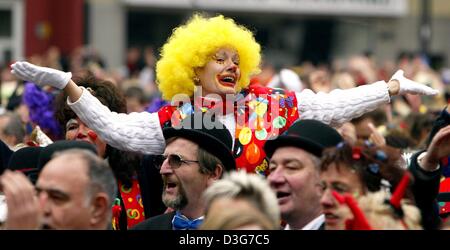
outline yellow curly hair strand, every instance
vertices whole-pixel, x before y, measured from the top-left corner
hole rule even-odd
[[[212,55],[219,49],[225,47],[230,47],[236,50],[240,58],[240,63],[241,77],[238,82],[238,91],[248,86],[251,76],[260,72],[259,66],[261,58],[260,51],[260,46],[256,41],[252,32],[243,26],[237,24],[231,19],[220,15],[210,18],[206,18],[199,14],[196,14],[184,25],[177,27],[161,50],[161,59],[157,62],[156,71],[158,86],[165,100],[170,100],[177,94],[186,94],[192,97],[194,92],[195,86],[193,79],[195,75],[194,69],[203,67],[210,60]]]

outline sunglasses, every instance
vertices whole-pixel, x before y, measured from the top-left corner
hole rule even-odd
[[[180,155],[176,154],[170,154],[168,155],[158,155],[154,157],[154,166],[159,170],[160,170],[163,163],[167,158],[168,160],[168,162],[171,168],[174,169],[179,168],[183,163],[187,164],[192,163],[198,163],[199,161],[190,160],[186,160],[181,157]]]

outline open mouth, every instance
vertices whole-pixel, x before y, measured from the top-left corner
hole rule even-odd
[[[330,219],[337,219],[340,217],[332,213],[325,213],[325,218]]]
[[[285,192],[277,192],[276,195],[278,199],[286,197],[290,195],[289,193]]]
[[[276,195],[279,205],[281,205],[289,201],[289,198],[291,194],[286,192],[279,191],[275,193],[277,194]]]
[[[236,84],[237,79],[236,78],[234,75],[222,75],[217,77],[220,84],[229,87],[234,87]]]
[[[175,190],[177,186],[177,183],[173,182],[169,182],[169,181],[165,183],[165,190],[170,192]]]

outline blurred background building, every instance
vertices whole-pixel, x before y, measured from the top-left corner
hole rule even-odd
[[[183,22],[195,11],[205,11],[211,13],[221,13],[231,17],[255,31],[257,40],[262,44],[265,58],[278,66],[299,64],[304,61],[310,61],[314,63],[329,63],[334,59],[343,58],[356,54],[376,54],[378,61],[395,60],[400,52],[425,52],[429,57],[434,67],[448,66],[450,55],[450,1],[444,0],[63,0],[0,0],[0,65],[16,59],[45,53],[52,46],[58,47],[63,55],[67,55],[80,46],[88,45],[102,55],[107,66],[113,68],[121,66],[125,60],[127,49],[134,46],[159,48],[165,41],[174,27]]]

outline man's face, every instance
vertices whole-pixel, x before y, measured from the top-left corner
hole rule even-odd
[[[270,173],[268,177],[269,184],[277,196],[279,206],[280,206],[281,217],[288,222],[294,220],[305,220],[305,218],[313,219],[320,214],[320,205],[319,201],[321,196],[321,188],[319,178],[318,166],[315,165],[311,154],[299,148],[293,147],[280,147],[274,153],[270,161]]]
[[[200,173],[200,165],[196,162],[184,162],[177,168],[170,165],[168,159],[166,159],[161,166],[160,173],[162,176],[164,184],[163,194],[162,196],[164,204],[175,209],[182,209],[188,206],[193,207],[201,203],[201,196],[203,192],[210,184],[209,179],[209,175]],[[164,154],[167,156],[173,154],[179,155],[183,160],[194,161],[198,161],[197,157],[198,145],[186,139],[181,138],[177,138],[166,146]]]
[[[214,54],[212,56],[205,66],[197,70],[196,72],[202,86],[203,96],[210,94],[217,94],[223,96],[227,94],[236,94],[237,83],[240,78],[239,57],[238,53],[234,49],[228,48],[221,48]]]
[[[364,194],[364,189],[361,181],[357,173],[340,163],[340,167],[339,170],[333,162],[326,171],[322,171],[320,175],[322,185],[325,190],[320,202],[325,216],[325,226],[327,230],[341,230],[345,229],[345,221],[353,217],[346,205],[340,205],[331,193],[332,190],[342,194],[348,193],[354,196],[355,198]]]
[[[43,214],[43,224],[44,228],[61,229],[91,229],[91,225],[90,221],[92,208],[86,192],[89,182],[87,174],[87,167],[85,162],[76,157],[64,155],[51,160],[43,169],[37,182],[36,187]]]
[[[97,136],[95,132],[88,127],[78,118],[74,118],[69,120],[66,124],[66,129],[65,140],[75,140],[84,141],[93,145],[97,148],[98,156],[103,158],[105,156],[106,148],[106,144],[101,138]]]

